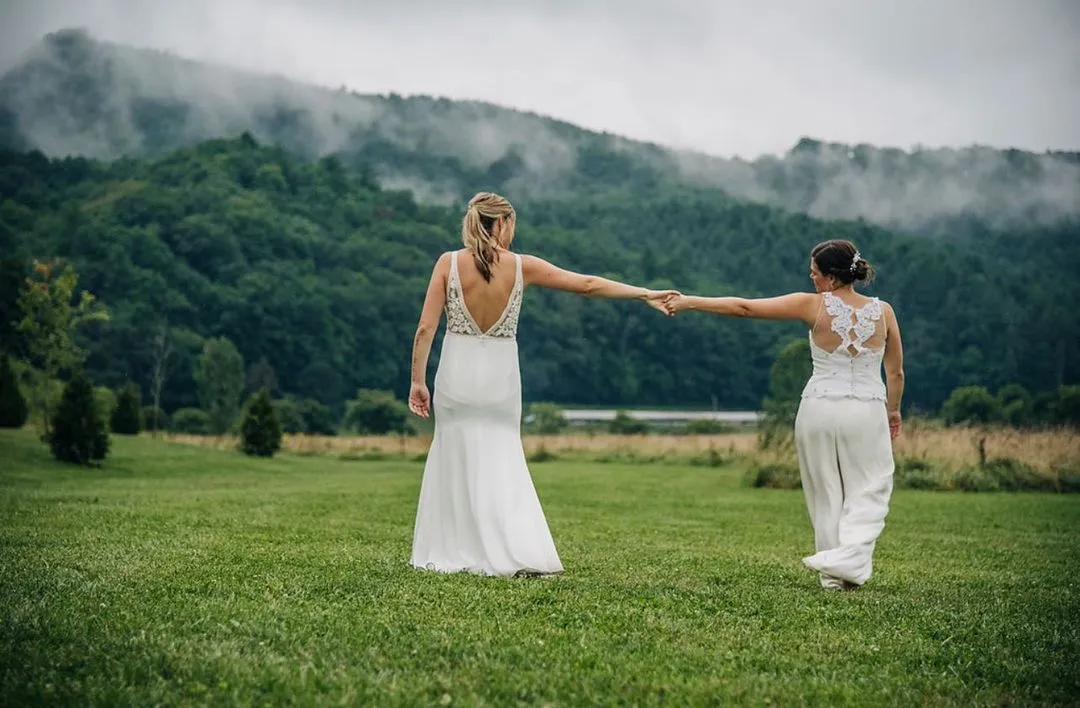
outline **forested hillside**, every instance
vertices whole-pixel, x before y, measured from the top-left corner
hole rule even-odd
[[[493,188],[516,200],[579,199],[582,195],[617,194],[648,198],[664,187],[716,187],[739,199],[779,206],[825,219],[863,219],[888,227],[952,235],[940,222],[961,214],[1000,229],[1052,224],[1080,215],[1080,155],[1074,152],[1034,153],[978,147],[904,150],[863,145],[839,145],[803,138],[784,156],[739,160],[675,150],[585,130],[561,121],[483,103],[432,98],[357,94],[346,87],[331,89],[190,61],[169,54],[99,42],[80,30],[66,30],[48,36],[0,79],[0,145],[17,150],[38,149],[51,156],[80,155],[108,160],[127,155],[156,156],[212,138],[233,138],[247,130],[264,143],[278,145],[305,159],[337,154],[349,169],[370,169],[384,187],[410,189],[422,203],[458,204],[480,188]]]
[[[407,193],[381,190],[370,177],[355,176],[334,157],[306,162],[245,135],[237,140],[210,141],[153,159],[127,158],[108,164],[80,158],[51,160],[38,153],[0,153],[0,250],[6,259],[0,312],[12,312],[14,292],[31,258],[67,257],[113,317],[87,331],[91,374],[113,388],[129,378],[148,390],[154,333],[168,325],[177,351],[163,401],[167,410],[197,404],[191,366],[204,338],[224,335],[236,343],[249,367],[270,364],[282,391],[338,405],[361,387],[407,391],[409,349],[424,290],[435,257],[458,244],[459,210],[420,205]],[[908,358],[908,404],[934,410],[957,385],[1019,383],[1036,392],[1080,381],[1080,298],[1078,224],[1003,233],[969,224],[950,240],[908,236],[860,222],[826,222],[760,205],[739,203],[717,193],[684,189],[642,198],[621,194],[521,205],[517,247],[567,267],[696,292],[759,295],[808,288],[807,252],[814,243],[832,237],[852,238],[882,273],[871,291],[893,302],[901,316]],[[798,326],[687,315],[668,319],[636,303],[589,301],[558,293],[528,292],[520,334],[526,399],[585,404],[666,404],[756,408],[765,392],[769,366],[782,342],[804,334]]]

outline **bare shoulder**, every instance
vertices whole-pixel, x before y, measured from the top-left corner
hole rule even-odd
[[[811,308],[816,308],[823,302],[823,296],[818,293],[811,293],[803,291],[792,292],[783,297],[787,299],[799,307],[804,309]]]
[[[452,251],[449,251],[442,253],[436,261],[433,270],[435,274],[444,275],[449,273],[451,262],[454,252]]]
[[[824,298],[822,294],[815,292],[798,292],[789,294],[796,303],[801,315],[800,319],[809,324],[813,323],[823,306]]]
[[[527,281],[533,280],[536,276],[545,272],[553,267],[549,262],[539,257],[528,254],[515,254],[520,258],[523,275]]]
[[[540,258],[529,254],[515,254],[521,261],[523,269],[534,269],[547,264],[547,262]]]

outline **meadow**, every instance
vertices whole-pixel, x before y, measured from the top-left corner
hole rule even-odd
[[[30,431],[0,431],[0,705],[722,705],[1065,705],[1080,700],[1080,553],[1080,495],[1027,492],[970,493],[897,489],[870,583],[856,592],[825,593],[798,560],[813,549],[800,491],[747,487],[747,457],[736,454],[739,437],[697,438],[698,452],[725,450],[714,465],[695,464],[687,442],[644,436],[634,461],[591,461],[578,452],[589,440],[528,439],[534,460],[541,446],[551,454],[531,468],[567,573],[555,579],[500,579],[413,571],[408,562],[424,438],[334,442],[349,449],[318,451],[314,440],[292,439],[286,452],[270,460],[245,458],[222,440],[205,445],[113,436],[113,452],[99,469],[55,464]],[[1033,464],[1058,464],[1047,447],[1076,443],[1055,437],[1008,452]],[[676,443],[688,453],[648,462]],[[946,458],[944,442],[925,454]]]
[[[905,422],[903,435],[894,442],[899,485],[919,488],[987,490],[1003,488],[1080,492],[1080,434],[1068,428],[1030,430],[1007,427],[946,427],[934,420],[916,419]],[[529,459],[536,462],[561,461],[665,465],[673,462],[697,466],[735,466],[751,474],[758,469],[780,467],[786,471],[785,480],[797,482],[794,451],[790,445],[766,452],[759,449],[759,435],[751,429],[704,435],[678,434],[613,435],[598,428],[555,435],[524,434],[523,443]],[[327,456],[345,460],[423,460],[431,441],[429,430],[427,435],[355,436],[285,435],[282,448],[291,454]],[[172,441],[224,450],[236,449],[235,436],[166,435]],[[1003,473],[1013,479],[996,481]]]

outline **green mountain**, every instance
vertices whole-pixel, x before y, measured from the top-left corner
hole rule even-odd
[[[905,333],[909,404],[934,410],[957,385],[1020,383],[1036,392],[1080,381],[1080,244],[1080,157],[1075,153],[1036,154],[978,148],[904,151],[803,140],[785,156],[745,161],[674,151],[483,103],[416,97],[357,95],[185,60],[167,54],[98,42],[79,30],[50,34],[0,81],[0,185],[0,335],[18,345],[9,325],[14,295],[31,258],[69,257],[114,318],[87,334],[92,375],[109,386],[132,380],[149,390],[154,333],[167,325],[176,351],[164,398],[167,410],[196,404],[191,365],[205,338],[225,335],[236,343],[254,374],[273,368],[281,391],[339,406],[357,387],[407,389],[409,346],[431,265],[440,252],[456,247],[462,201],[477,188],[497,188],[516,201],[521,215],[517,247],[570,268],[694,292],[763,295],[805,288],[808,248],[827,237],[851,237],[881,270],[873,291],[896,305]],[[693,316],[666,319],[636,304],[586,301],[559,293],[529,292],[520,328],[525,398],[571,403],[759,406],[774,355],[787,339],[806,335],[800,327]]]
[[[210,141],[153,158],[132,156],[109,163],[80,158],[50,159],[36,152],[0,152],[0,251],[10,263],[0,270],[0,312],[12,312],[11,300],[30,258],[64,257],[73,260],[86,286],[110,308],[114,318],[87,333],[91,374],[111,387],[131,379],[149,391],[154,333],[167,322],[176,350],[163,402],[168,410],[195,404],[192,364],[204,338],[224,335],[236,343],[252,371],[271,366],[282,391],[339,405],[359,387],[407,390],[409,347],[431,266],[438,254],[457,245],[460,210],[417,203],[407,192],[382,190],[369,175],[350,173],[336,156],[306,161],[281,148],[262,146],[247,133],[238,139]],[[807,288],[807,254],[811,244],[832,237],[852,238],[881,271],[872,291],[895,304],[905,332],[909,404],[935,410],[955,385],[1020,383],[1037,392],[1080,381],[1080,298],[1078,222],[1011,232],[986,230],[971,222],[949,240],[904,235],[862,222],[832,222],[723,197],[712,191],[687,188],[641,196],[611,191],[582,199],[522,204],[517,249],[542,255],[565,267],[694,292],[768,294]],[[530,290],[525,299],[520,341],[526,399],[605,405],[655,404],[757,407],[765,393],[770,364],[783,342],[806,334],[799,326],[685,315],[668,319],[638,304],[590,301],[560,293]]]
[[[1061,152],[1042,154],[984,148],[899,150],[825,143],[805,138],[784,156],[745,161],[674,150],[581,129],[561,121],[481,103],[420,97],[361,95],[342,88],[335,90],[185,60],[165,53],[99,42],[78,29],[50,34],[0,79],[0,144],[16,150],[38,149],[52,156],[79,155],[109,160],[125,155],[157,156],[213,138],[233,138],[247,130],[262,143],[278,145],[308,160],[335,153],[349,169],[370,169],[383,187],[412,190],[419,202],[456,205],[479,188],[499,189],[517,202],[574,199],[612,193],[651,197],[664,188],[715,187],[734,197],[772,205],[824,219],[862,219],[893,228],[951,233],[951,220],[958,216],[992,227],[1046,226],[1080,215],[1080,154]]]

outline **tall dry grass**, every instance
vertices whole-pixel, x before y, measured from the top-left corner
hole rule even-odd
[[[543,451],[560,457],[585,458],[617,454],[656,457],[666,456],[685,457],[713,451],[731,454],[746,454],[756,449],[756,437],[752,432],[715,435],[681,435],[677,436],[659,435],[627,436],[604,434],[527,435],[522,438],[527,455],[533,456]],[[431,442],[431,436],[364,436],[336,437],[297,435],[287,435],[283,438],[282,451],[305,455],[361,456],[366,454],[412,458],[426,454]],[[226,436],[221,437],[171,434],[166,437],[173,441],[223,449],[237,447],[236,437]]]
[[[1059,429],[1032,431],[1004,428],[946,428],[937,424],[914,421],[906,424],[904,432],[894,445],[896,457],[925,461],[937,468],[955,471],[998,458],[1010,458],[1037,470],[1051,470],[1080,465],[1080,435],[1074,430]],[[624,436],[604,434],[525,435],[523,441],[527,455],[547,454],[561,458],[588,459],[627,457],[655,460],[661,458],[691,458],[713,453],[729,456],[759,455],[756,435],[753,431],[712,435],[658,435]],[[426,454],[432,438],[424,436],[406,437],[390,436],[329,437],[288,434],[283,441],[283,451],[296,454],[347,457],[381,456],[414,459]],[[235,448],[237,439],[231,437],[210,437],[187,435],[168,435],[169,440],[220,448]]]
[[[972,466],[984,461],[999,458],[1013,459],[1038,470],[1047,470],[1080,465],[1080,433],[1074,429],[1025,430],[1012,428],[984,427],[962,427],[946,428],[937,423],[924,423],[916,422],[910,425],[896,442],[894,449],[897,456],[912,458],[947,466],[954,470]]]

